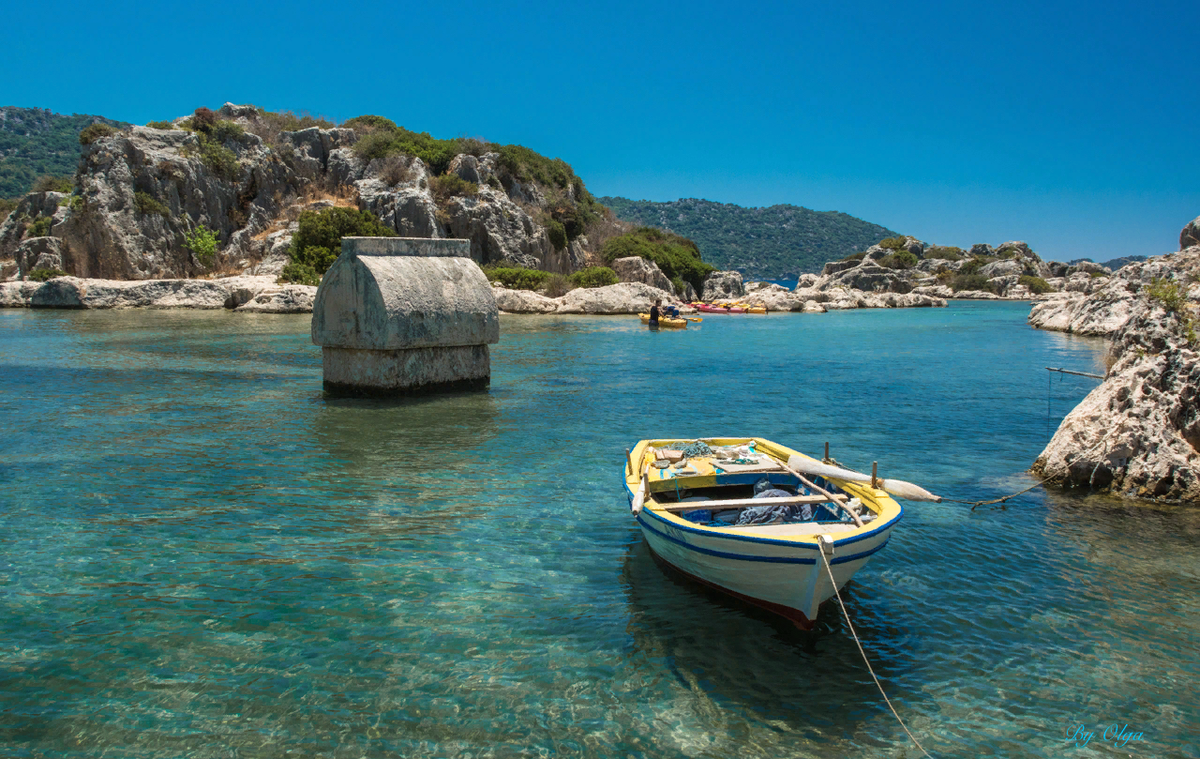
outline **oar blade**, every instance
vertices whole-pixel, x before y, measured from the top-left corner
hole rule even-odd
[[[871,476],[797,456],[790,456],[788,463],[790,467],[802,473],[860,483],[870,483]],[[918,501],[941,502],[942,498],[910,482],[892,479],[881,479],[877,482],[879,488],[893,495],[907,500]]]

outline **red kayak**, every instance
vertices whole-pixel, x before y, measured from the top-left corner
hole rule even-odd
[[[706,304],[700,304],[695,307],[701,312],[716,313],[729,313],[730,309],[721,307],[713,306]]]

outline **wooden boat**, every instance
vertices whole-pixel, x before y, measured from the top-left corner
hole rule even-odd
[[[891,482],[916,487],[893,480],[879,480],[829,466],[786,447],[760,438],[707,438],[699,441],[663,439],[639,441],[629,454],[624,473],[630,507],[652,552],[690,578],[787,618],[803,630],[813,627],[820,604],[834,594],[827,567],[820,557],[823,550],[839,589],[883,547],[902,516],[902,508],[882,487]],[[805,475],[801,472],[821,471],[868,479],[865,484],[841,478]],[[765,488],[769,497],[755,497],[755,491]]]
[[[687,318],[675,318],[664,316],[660,316],[658,323],[659,328],[686,328],[688,323]],[[648,324],[650,320],[650,313],[638,313],[642,323]]]

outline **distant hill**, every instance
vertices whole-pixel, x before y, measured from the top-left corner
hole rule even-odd
[[[684,199],[670,202],[636,201],[618,197],[601,197],[598,202],[610,207],[622,221],[662,228],[691,239],[697,244],[705,261],[721,269],[737,269],[749,278],[766,279],[793,278],[803,273],[819,272],[827,261],[840,259],[849,254],[866,250],[870,246],[898,233],[883,227],[837,211],[818,212],[792,205],[778,205],[766,208],[750,208],[698,199]]]
[[[81,148],[77,137],[82,129],[96,121],[123,128],[129,124],[93,115],[59,115],[45,109],[4,106],[0,108],[0,198],[11,198],[29,192],[38,176],[75,175]]]

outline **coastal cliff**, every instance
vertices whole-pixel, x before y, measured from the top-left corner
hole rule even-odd
[[[1035,305],[1028,320],[1035,327],[1110,337],[1107,377],[1065,419],[1032,468],[1033,473],[1065,488],[1105,490],[1133,497],[1200,503],[1200,337],[1200,241],[1194,234],[1200,223],[1199,218],[1184,228],[1179,252],[1124,266],[1101,288],[1088,295],[1060,297]]]
[[[125,129],[99,124],[81,133],[82,153],[70,192],[35,192],[24,197],[0,227],[0,259],[14,259],[20,279],[36,268],[86,278],[141,280],[197,277],[236,273],[277,274],[288,261],[288,249],[301,214],[338,206],[368,211],[398,236],[469,238],[472,258],[482,265],[504,264],[567,274],[584,266],[588,249],[586,233],[603,212],[565,162],[545,158],[525,148],[466,139],[441,141],[402,129],[379,117],[358,117],[342,129],[329,124],[300,127],[306,122],[228,103],[216,112],[200,108],[194,116]],[[212,239],[207,248],[196,240]]]

